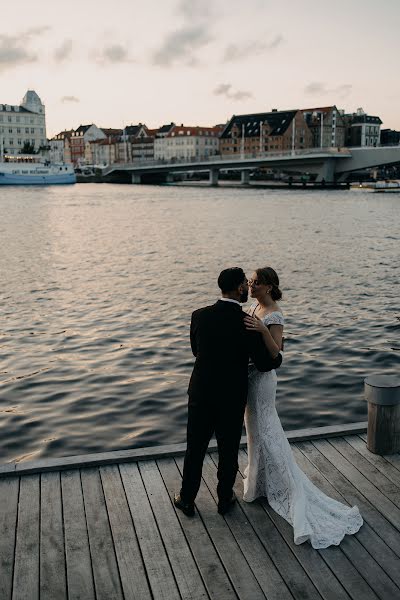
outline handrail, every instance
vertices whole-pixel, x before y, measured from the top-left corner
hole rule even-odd
[[[139,162],[128,162],[110,163],[105,166],[103,170],[114,168],[130,166],[134,168],[161,166],[165,166],[188,165],[192,164],[197,165],[204,163],[216,163],[236,161],[238,162],[252,160],[267,158],[279,157],[302,156],[313,155],[318,154],[345,155],[350,153],[348,148],[332,147],[315,148],[277,151],[271,151],[259,153],[241,154],[231,156],[223,155],[216,155],[200,158],[193,157],[190,159],[165,159],[147,160]]]

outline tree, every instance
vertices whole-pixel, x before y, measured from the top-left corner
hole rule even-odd
[[[35,148],[33,144],[32,145],[29,141],[25,141],[23,146],[21,150],[20,149],[20,154],[36,154]]]

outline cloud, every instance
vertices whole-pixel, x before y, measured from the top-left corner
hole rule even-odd
[[[313,95],[335,95],[341,98],[348,96],[352,90],[353,85],[349,84],[342,84],[332,88],[330,88],[323,82],[319,81],[315,81],[309,83],[304,89],[305,93]]]
[[[71,54],[73,46],[72,40],[71,39],[67,39],[55,50],[54,54],[54,58],[56,62],[60,63],[66,60]]]
[[[253,94],[250,92],[242,90],[239,90],[235,92],[232,91],[232,84],[221,84],[217,86],[213,92],[217,96],[224,96],[229,99],[236,101],[244,100],[253,97]]]
[[[268,51],[278,47],[284,40],[283,36],[279,34],[269,41],[255,41],[239,44],[231,44],[226,47],[223,59],[223,62],[232,62],[261,55]]]
[[[51,28],[47,26],[41,26],[39,27],[31,28],[15,35],[0,34],[0,71],[4,71],[13,67],[36,62],[38,58],[37,54],[30,49],[29,45],[34,38],[44,33]]]
[[[114,64],[112,65],[127,63],[131,63],[136,62],[129,56],[129,52],[124,45],[118,43],[114,43],[106,46],[100,50],[94,52],[93,55],[94,59],[98,64],[107,65]]]
[[[188,22],[193,22],[193,20],[208,20],[211,18],[213,11],[213,3],[208,0],[181,0],[178,7],[178,13],[182,15]]]
[[[196,26],[184,27],[169,34],[159,48],[152,55],[152,64],[163,67],[169,67],[177,63],[183,63],[189,66],[196,66],[199,62],[193,51],[199,50],[209,44],[212,39],[209,33],[207,25],[198,25]]]
[[[61,102],[64,103],[78,103],[81,101],[75,96],[70,95],[68,96],[64,96],[61,98]]]

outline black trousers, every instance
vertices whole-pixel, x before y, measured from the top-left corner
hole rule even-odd
[[[242,431],[245,406],[245,402],[238,402],[222,403],[202,402],[189,398],[187,432],[187,446],[184,463],[182,485],[180,493],[183,501],[189,503],[194,502],[200,486],[204,459],[211,436],[215,433],[218,449],[219,459],[217,475],[218,479],[217,494],[220,502],[226,501],[231,498],[238,468],[238,453]]]

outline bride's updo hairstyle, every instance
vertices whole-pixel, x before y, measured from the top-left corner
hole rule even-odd
[[[279,287],[279,279],[277,274],[272,267],[265,267],[256,269],[257,278],[260,283],[266,285],[272,285],[271,296],[272,300],[277,301],[282,298],[282,293]]]

